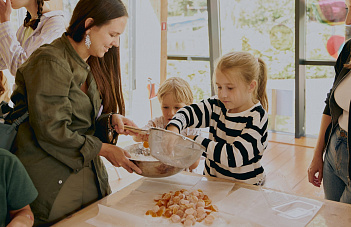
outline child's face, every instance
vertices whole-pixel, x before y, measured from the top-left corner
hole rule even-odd
[[[11,5],[13,9],[18,9],[24,7],[28,7],[28,8],[34,5],[34,3],[36,8],[37,7],[35,3],[35,2],[36,1],[28,0],[11,0]]]
[[[240,79],[240,75],[235,75],[235,72],[230,72],[233,77],[238,79],[233,80],[229,80],[225,74],[218,70],[216,70],[216,83],[218,90],[218,97],[221,102],[225,105],[226,109],[228,109],[229,113],[238,113],[246,110],[253,106],[254,104],[252,100],[252,93],[256,85],[256,81],[252,81],[249,85],[245,83]]]
[[[161,106],[163,117],[165,121],[165,122],[169,122],[173,117],[174,115],[178,110],[186,105],[185,103],[177,103],[175,100],[173,95],[171,94],[166,94],[161,101]]]

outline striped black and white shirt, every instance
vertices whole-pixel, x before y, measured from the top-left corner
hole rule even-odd
[[[222,178],[235,180],[251,184],[255,184],[264,179],[265,177],[264,169],[260,163],[263,153],[267,147],[267,137],[268,115],[259,102],[248,110],[238,113],[228,113],[223,103],[215,96],[197,103],[184,107],[177,112],[169,123],[177,126],[180,131],[188,127],[202,128],[209,127],[209,138],[198,136],[193,139],[201,144],[207,149],[202,156],[206,156],[204,174],[212,176]]]

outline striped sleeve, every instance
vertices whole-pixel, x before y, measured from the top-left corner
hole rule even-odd
[[[173,118],[169,123],[174,125],[178,127],[179,131],[184,130],[184,129],[189,127],[202,128],[209,127],[211,115],[212,115],[212,106],[216,99],[212,98],[208,98],[210,99],[202,100],[200,103],[196,104],[192,104],[188,106],[186,106],[182,108],[175,114]]]
[[[5,69],[9,69],[12,75],[15,75],[17,70],[22,63],[24,63],[32,53],[34,51],[42,45],[44,44],[51,43],[55,39],[61,36],[65,30],[65,24],[63,15],[58,15],[46,18],[45,18],[39,23],[38,27],[28,39],[25,43],[26,44],[22,43],[23,30],[23,25],[20,27],[16,37],[15,31],[11,27],[10,22],[0,23],[0,64],[1,70]]]
[[[6,63],[5,60],[6,55],[8,51],[9,46],[6,46],[6,44],[5,40],[17,40],[16,38],[15,31],[12,29],[10,20],[6,22],[0,23],[0,70],[4,70],[8,68]]]
[[[233,168],[250,165],[256,163],[260,160],[267,145],[267,133],[268,119],[267,114],[261,106],[257,106],[251,110],[248,116],[242,117],[227,118],[226,120],[232,122],[225,124],[225,128],[220,129],[219,123],[214,141],[206,138],[197,137],[196,140],[206,147],[206,155],[208,159],[227,167]],[[233,128],[228,128],[231,124],[235,125],[242,124],[246,126],[241,130],[237,130]],[[221,133],[220,131],[225,131],[225,133]],[[230,139],[230,143],[226,142]]]

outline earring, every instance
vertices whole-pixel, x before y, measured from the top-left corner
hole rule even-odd
[[[90,48],[91,44],[91,42],[89,34],[87,34],[85,38],[85,44],[88,50]]]

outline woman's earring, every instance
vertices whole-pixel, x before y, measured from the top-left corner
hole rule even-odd
[[[87,34],[85,38],[85,44],[88,50],[90,48],[91,44],[91,42],[89,34]]]

